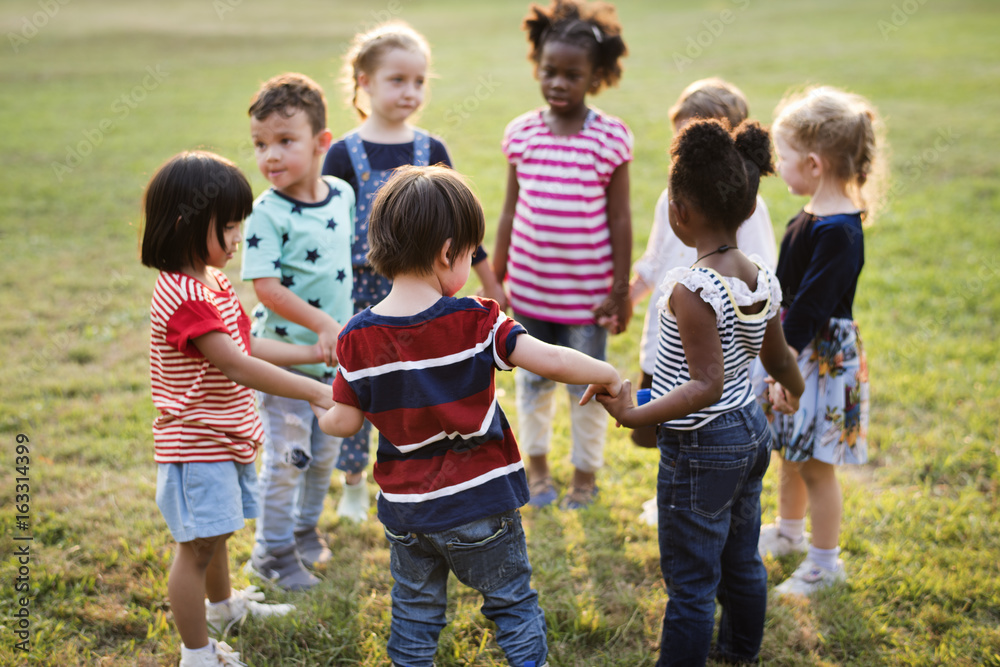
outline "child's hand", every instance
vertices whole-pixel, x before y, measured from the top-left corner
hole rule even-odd
[[[594,308],[593,313],[598,324],[605,326],[602,322],[613,322],[613,327],[607,327],[610,333],[615,334],[623,333],[626,329],[632,314],[632,304],[627,291],[619,294],[612,290],[598,307]]]
[[[773,411],[789,415],[793,414],[799,409],[799,397],[793,395],[772,378],[768,377],[766,381],[769,385],[768,392],[768,399],[772,406]]]
[[[602,384],[589,384],[579,402],[579,405],[586,405],[594,396],[604,396],[615,397],[619,395],[623,387],[622,381],[617,376],[614,381]]]
[[[623,424],[623,419],[628,412],[635,408],[632,398],[631,385],[630,380],[625,379],[621,384],[620,389],[616,395],[608,394],[597,394],[596,399],[608,412],[610,415],[616,419],[616,426],[620,428]]]
[[[325,327],[318,332],[318,345],[321,351],[321,361],[332,367],[338,365],[338,360],[336,352],[337,339],[342,328],[341,326],[331,319],[330,324]]]
[[[611,333],[616,333],[618,326],[617,316],[599,316],[596,321],[598,325],[604,328]]]

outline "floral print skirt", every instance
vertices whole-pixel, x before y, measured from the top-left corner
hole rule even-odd
[[[774,414],[767,399],[766,373],[757,360],[754,376],[754,386],[760,404],[771,422],[776,448],[781,449],[784,460],[799,462],[814,459],[835,465],[867,463],[867,437],[869,414],[869,391],[867,362],[856,322],[845,318],[832,318],[811,343],[799,354],[798,364],[805,382],[805,390],[800,400],[800,409],[793,415]]]

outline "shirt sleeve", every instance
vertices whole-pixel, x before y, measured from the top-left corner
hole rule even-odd
[[[506,126],[501,144],[502,151],[510,164],[518,165],[522,158],[525,145],[523,138],[518,138],[518,133],[522,128],[524,116],[515,119]]]
[[[211,332],[217,331],[230,335],[229,331],[216,308],[206,301],[184,301],[172,314],[166,325],[166,340],[167,344],[189,357],[199,359],[205,357],[193,342],[197,338]]]
[[[332,145],[325,157],[322,169],[322,175],[327,175],[336,177],[349,183],[354,174],[352,165],[348,156],[346,145],[343,140],[339,140]]]
[[[356,394],[350,384],[344,376],[342,372],[342,367],[338,367],[338,370],[334,378],[332,385],[332,398],[336,403],[340,403],[361,409],[360,402]]]
[[[247,220],[244,236],[244,246],[241,275],[242,280],[252,280],[258,278],[272,277],[281,278],[281,258],[282,238],[286,230],[277,222],[277,218],[269,213],[268,208],[275,205],[276,199],[262,196],[255,204],[251,214]]]
[[[446,146],[442,141],[434,137],[430,137],[430,148],[429,165],[435,165],[441,163],[453,168],[453,164]]]
[[[842,225],[824,225],[816,229],[816,242],[806,270],[783,321],[784,334],[789,345],[800,352],[813,340],[819,331],[829,320],[837,306],[843,298],[845,289],[854,282],[861,266],[862,235]]]
[[[503,313],[496,302],[488,301],[489,307],[489,316],[493,324],[493,349],[495,366],[500,370],[509,371],[515,367],[509,358],[516,346],[518,336],[527,332],[523,326]]]

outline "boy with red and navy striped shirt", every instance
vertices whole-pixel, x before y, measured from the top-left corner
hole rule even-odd
[[[380,433],[374,477],[379,486],[378,512],[391,548],[393,616],[387,651],[394,664],[415,667],[431,665],[446,613],[448,571],[484,595],[483,613],[498,625],[497,640],[511,665],[544,665],[547,654],[545,617],[530,586],[531,569],[518,509],[528,501],[527,483],[516,441],[496,397],[494,373],[520,366],[560,382],[594,383],[613,396],[622,388],[617,372],[608,364],[568,348],[549,345],[530,336],[491,299],[453,297],[468,278],[473,253],[482,240],[485,226],[481,205],[459,174],[445,167],[403,167],[382,188],[369,215],[369,260],[377,272],[394,280],[390,294],[377,305],[354,316],[339,336],[337,350],[340,365],[333,387],[334,407],[319,421],[322,430],[342,438],[357,432],[366,416]]]

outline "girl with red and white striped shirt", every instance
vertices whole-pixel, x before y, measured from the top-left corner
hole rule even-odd
[[[328,385],[286,371],[272,364],[283,366],[322,361],[319,346],[298,346],[265,339],[250,339],[250,322],[222,268],[231,260],[241,239],[241,221],[251,212],[253,200],[250,184],[233,163],[212,153],[197,151],[179,154],[162,166],[151,180],[145,192],[141,263],[160,271],[152,294],[150,363],[152,399],[159,413],[153,424],[157,478],[157,503],[178,546],[168,585],[168,597],[182,642],[180,666],[217,665],[225,658],[239,659],[226,643],[208,637],[209,626],[220,637],[247,614],[265,616],[287,614],[293,606],[259,604],[264,595],[252,587],[242,591],[231,591],[226,539],[258,513],[257,484],[254,462],[265,432],[255,405],[254,389],[312,402],[318,410],[333,407]]]
[[[510,165],[505,203],[498,226],[494,265],[499,281],[505,280],[515,317],[531,335],[546,342],[566,346],[603,360],[606,352],[606,332],[597,322],[609,322],[612,333],[623,332],[633,311],[628,298],[628,278],[632,246],[628,164],[632,158],[633,137],[623,121],[586,105],[586,96],[618,82],[621,72],[619,60],[627,51],[613,6],[606,4],[556,0],[548,9],[534,5],[524,23],[531,47],[530,54],[547,106],[519,116],[506,127],[502,147]],[[520,369],[515,376],[520,441],[526,449],[532,506],[553,504],[558,494],[549,471],[547,457],[552,428],[554,382]],[[562,506],[573,510],[591,504],[597,493],[595,473],[602,466],[607,417],[595,403],[577,404],[586,387],[570,385],[574,476]]]

